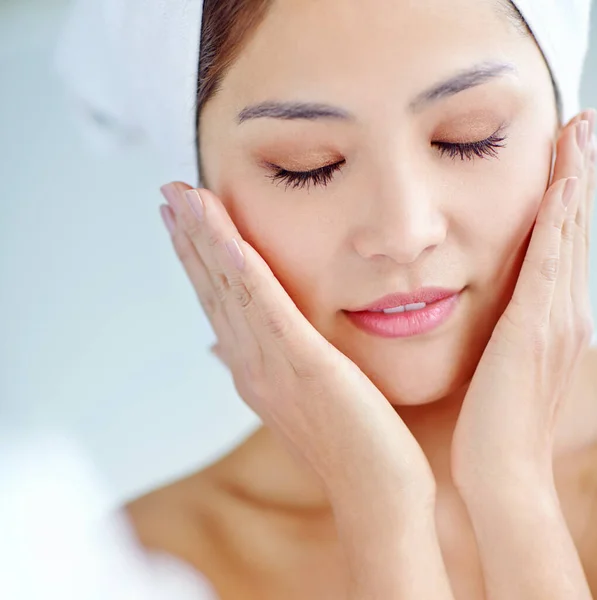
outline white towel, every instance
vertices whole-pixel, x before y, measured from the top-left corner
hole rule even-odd
[[[157,148],[171,172],[171,180],[182,180],[192,185],[199,183],[195,142],[195,120],[202,9],[203,0],[75,0],[58,49],[56,60],[57,69],[73,92],[79,115],[90,140],[98,147],[108,148],[144,140]],[[591,0],[517,0],[515,3],[529,24],[549,64],[563,101],[563,117],[566,122],[579,111],[579,92],[583,67],[588,46]]]
[[[197,161],[195,146],[195,118],[202,8],[203,0],[74,0],[58,45],[55,61],[57,71],[71,92],[74,111],[88,142],[98,150],[107,151],[130,144],[148,143],[160,153],[167,167],[172,169],[172,178],[198,184]]]
[[[145,552],[135,536],[132,527],[123,513],[111,507],[103,483],[79,445],[66,437],[55,434],[9,434],[0,428],[0,557],[0,599],[10,600],[215,600],[214,592],[201,575],[178,559],[166,554]]]

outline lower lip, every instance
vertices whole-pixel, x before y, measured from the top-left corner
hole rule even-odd
[[[453,313],[460,299],[460,293],[432,304],[421,310],[390,314],[370,312],[347,312],[349,319],[359,328],[371,334],[386,338],[406,338],[426,334],[436,329],[446,322]]]

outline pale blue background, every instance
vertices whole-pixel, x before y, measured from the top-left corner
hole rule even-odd
[[[256,419],[238,398],[226,373],[206,351],[213,335],[176,260],[158,215],[159,186],[168,180],[154,157],[142,149],[100,159],[85,148],[66,110],[64,91],[48,66],[67,0],[0,0],[0,422],[17,422],[27,426],[63,428],[77,435],[107,480],[117,500],[197,468],[230,445],[256,423]],[[597,38],[595,34],[582,96],[584,105],[597,106]],[[597,302],[597,278],[593,277],[593,302]],[[597,264],[597,248],[593,246],[593,265]],[[597,13],[592,17],[597,31]]]

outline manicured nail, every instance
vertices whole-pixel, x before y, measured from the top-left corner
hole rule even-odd
[[[188,203],[196,217],[200,221],[204,220],[205,213],[205,209],[203,201],[198,191],[193,189],[185,192],[185,196]]]
[[[575,192],[578,181],[578,178],[574,177],[570,177],[567,181],[564,188],[562,201],[563,200],[564,207],[568,208],[573,197]]]
[[[576,131],[577,137],[577,143],[581,152],[585,153],[584,152],[587,145],[589,134],[589,124],[587,120],[583,120],[578,123]]]
[[[176,210],[178,204],[179,198],[179,191],[174,183],[170,183],[161,187],[160,190],[162,194],[166,200],[173,210]]]
[[[245,264],[245,258],[243,253],[237,241],[234,239],[227,242],[226,245],[227,250],[234,263],[234,264],[239,271],[243,271]]]

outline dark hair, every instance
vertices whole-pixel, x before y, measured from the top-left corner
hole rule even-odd
[[[216,95],[227,72],[234,63],[242,50],[265,17],[274,0],[204,0],[196,112],[196,132],[198,133],[201,112],[207,102]],[[497,8],[522,35],[534,38],[531,30],[517,7],[509,0],[493,0]],[[552,74],[552,81],[555,94],[559,119],[561,123],[562,105],[559,91]],[[198,159],[201,168],[201,161],[199,144],[197,141]]]
[[[227,72],[237,59],[241,51],[264,18],[274,0],[204,0],[196,107],[196,133],[198,134],[200,118],[204,106],[218,91]],[[198,161],[201,168],[200,146],[197,138]]]

